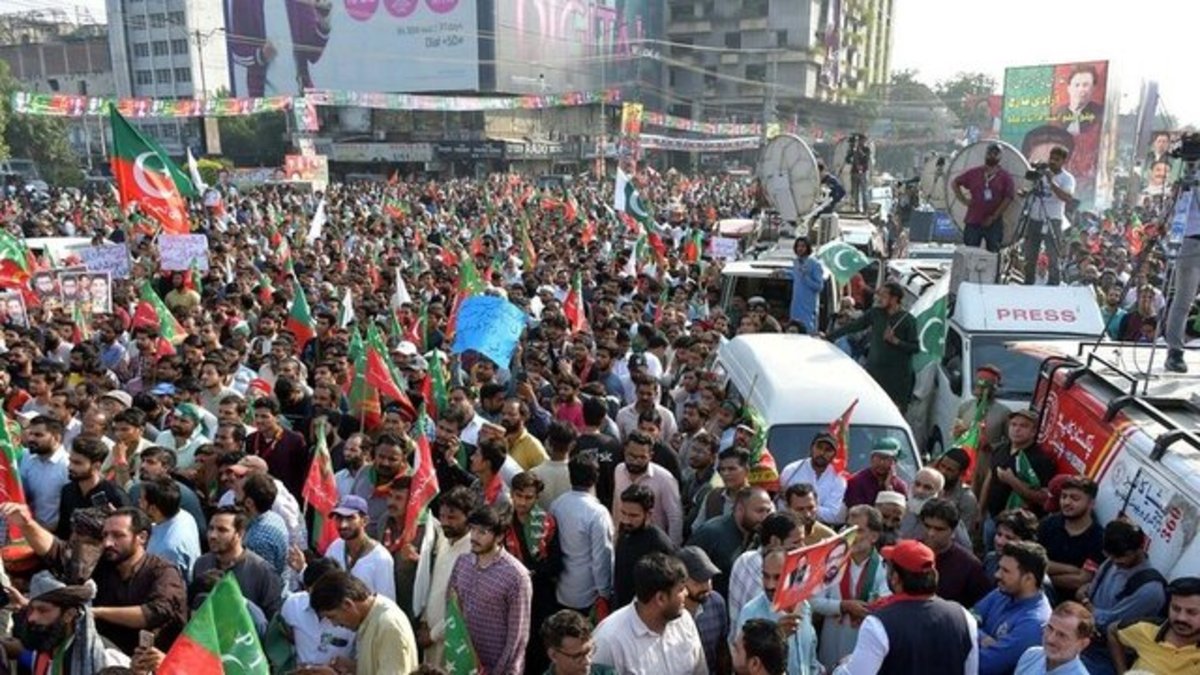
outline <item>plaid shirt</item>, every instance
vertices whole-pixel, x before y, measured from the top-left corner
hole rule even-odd
[[[489,675],[521,675],[524,671],[524,661],[526,646],[530,636],[532,586],[527,569],[515,558],[504,549],[487,567],[478,567],[476,554],[466,554],[458,558],[449,581],[449,587],[457,596],[471,641],[475,649],[481,665]]]
[[[245,548],[256,553],[270,564],[278,574],[282,575],[287,568],[287,557],[289,542],[287,528],[282,518],[271,510],[252,519],[247,527],[243,542]]]
[[[717,591],[711,591],[703,602],[692,615],[702,644],[709,672],[714,675],[718,672],[717,656],[718,646],[728,632],[729,621],[724,598]]]

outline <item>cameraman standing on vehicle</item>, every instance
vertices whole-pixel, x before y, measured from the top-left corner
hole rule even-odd
[[[1064,167],[1069,155],[1068,151],[1062,146],[1056,146],[1050,151],[1048,163],[1034,165],[1033,171],[1026,175],[1032,180],[1030,190],[1034,192],[1033,200],[1025,226],[1023,251],[1024,261],[1024,285],[1032,285],[1036,282],[1037,262],[1044,242],[1048,259],[1048,286],[1060,285],[1060,261],[1061,229],[1067,203],[1073,201],[1076,180]]]

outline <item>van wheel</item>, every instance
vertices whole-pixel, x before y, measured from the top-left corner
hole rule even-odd
[[[924,463],[929,463],[940,456],[944,451],[944,444],[940,430],[933,429],[926,444],[926,455],[924,459]]]

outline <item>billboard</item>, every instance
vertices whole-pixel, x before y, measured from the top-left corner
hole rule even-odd
[[[225,27],[234,96],[295,95],[308,88],[370,92],[475,91],[479,86],[477,0],[225,0]]]
[[[659,81],[658,62],[647,61],[639,71],[634,53],[639,49],[663,50],[659,45],[639,45],[641,39],[663,39],[665,22],[665,3],[647,0],[494,0],[495,69],[494,90],[509,93],[549,93],[597,88],[638,79],[655,82]]]
[[[1108,61],[1086,62],[1008,68],[1005,73],[1001,139],[1019,148],[1031,163],[1045,162],[1053,146],[1063,146],[1071,152],[1066,169],[1076,178],[1076,196],[1084,210],[1095,208],[1098,196],[1102,201],[1108,197],[1098,187],[1108,188],[1108,168],[1104,163],[1107,129],[1112,126],[1107,111],[1109,103]]]

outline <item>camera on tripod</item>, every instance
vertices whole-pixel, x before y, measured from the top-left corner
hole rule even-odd
[[[1170,149],[1168,153],[1170,157],[1182,160],[1186,162],[1195,162],[1200,161],[1200,133],[1192,132],[1181,134],[1180,138]]]
[[[1025,173],[1025,177],[1027,180],[1034,181],[1038,180],[1050,170],[1049,164],[1046,162],[1039,162],[1031,165],[1032,168]]]

